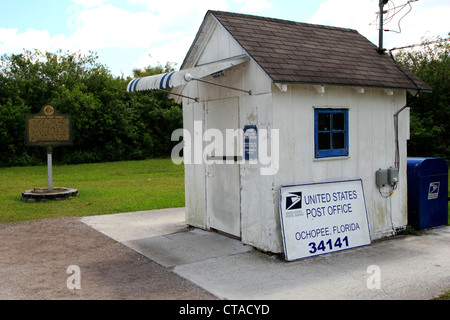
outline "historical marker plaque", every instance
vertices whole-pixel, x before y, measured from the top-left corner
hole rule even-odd
[[[28,146],[32,146],[53,147],[73,144],[71,122],[71,116],[68,114],[60,114],[52,105],[45,105],[38,114],[26,114],[25,133],[25,144]]]

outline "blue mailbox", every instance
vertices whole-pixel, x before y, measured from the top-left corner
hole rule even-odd
[[[408,220],[408,224],[419,230],[436,226],[443,225],[448,223],[448,167],[446,161],[441,158],[407,158],[407,164]]]

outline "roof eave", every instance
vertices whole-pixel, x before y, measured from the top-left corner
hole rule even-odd
[[[433,88],[429,88],[419,87],[421,88],[413,87],[399,87],[389,86],[375,85],[371,85],[356,83],[339,83],[319,82],[303,81],[281,80],[274,80],[271,77],[273,83],[288,84],[314,85],[331,86],[350,87],[367,88],[395,90],[415,91],[419,91],[422,93],[431,93]]]

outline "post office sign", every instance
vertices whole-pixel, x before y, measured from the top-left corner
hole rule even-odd
[[[283,241],[286,260],[294,260],[357,247],[367,245],[371,243],[369,227],[362,180],[353,180],[286,186],[282,186],[280,190],[280,210]]]

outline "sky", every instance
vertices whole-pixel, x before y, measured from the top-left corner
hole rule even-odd
[[[54,52],[59,49],[84,52],[92,51],[98,54],[100,62],[108,67],[114,75],[131,76],[133,68],[142,68],[159,64],[173,63],[176,70],[180,67],[208,10],[220,10],[283,19],[287,20],[355,29],[375,44],[378,44],[378,29],[377,16],[379,0],[162,0],[0,0],[0,55],[24,52],[23,49],[35,49]],[[447,38],[450,31],[450,0],[390,0],[384,8],[389,10],[385,17],[385,29],[393,30],[384,33],[384,45],[386,49],[420,43],[423,38],[433,38],[437,36]]]

